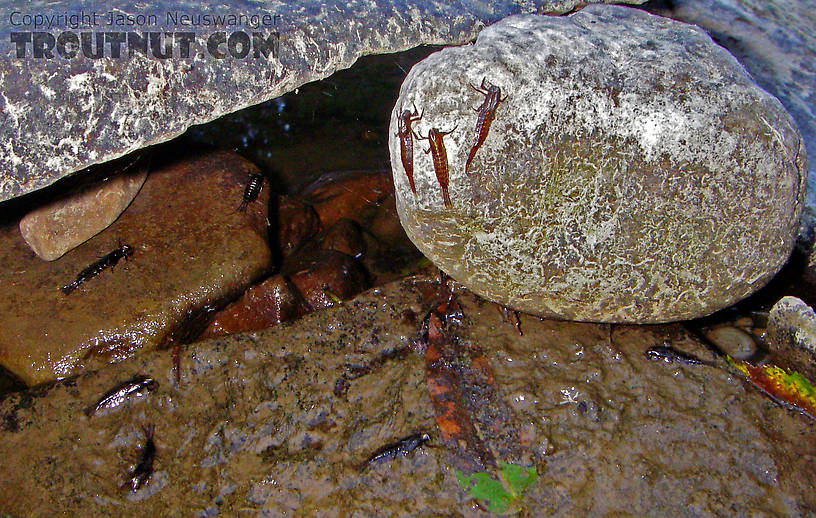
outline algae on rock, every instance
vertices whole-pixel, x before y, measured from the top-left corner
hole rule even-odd
[[[531,314],[586,321],[649,323],[696,318],[728,306],[759,289],[782,267],[793,247],[805,194],[807,162],[798,127],[779,101],[757,86],[739,63],[699,28],[625,7],[593,5],[567,17],[524,15],[509,17],[481,32],[475,45],[445,49],[417,64],[407,76],[392,114],[389,146],[401,222],[416,246],[448,274],[486,298]],[[457,129],[445,138],[452,208],[446,211],[431,158],[415,145],[413,174],[418,194],[412,194],[401,162],[396,117],[413,104],[426,115],[414,127],[423,136],[432,128]],[[488,135],[466,173],[465,160],[475,140],[477,115],[474,110],[484,98],[470,88],[483,82],[500,87],[507,100],[499,105]]]

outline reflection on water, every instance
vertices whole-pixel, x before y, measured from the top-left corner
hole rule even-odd
[[[290,192],[306,185],[324,173],[341,170],[361,170],[390,169],[387,130],[391,111],[398,97],[400,85],[413,64],[442,47],[419,47],[402,53],[370,56],[360,59],[352,68],[338,72],[326,79],[308,84],[280,97],[226,116],[207,124],[194,127],[180,138],[180,143],[202,144],[236,150],[260,167],[281,192]]]

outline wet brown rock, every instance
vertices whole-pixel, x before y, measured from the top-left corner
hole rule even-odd
[[[241,298],[218,313],[199,339],[203,339],[248,331],[262,329],[293,320],[306,312],[301,296],[289,281],[281,275],[276,275],[261,283],[248,289]]]
[[[173,163],[154,170],[128,209],[107,229],[57,261],[45,263],[33,255],[14,226],[0,229],[0,338],[0,364],[29,385],[64,377],[127,357],[161,343],[178,322],[195,307],[208,305],[234,295],[269,268],[270,253],[266,240],[265,207],[268,199],[266,192],[243,213],[236,211],[249,175],[257,171],[250,163],[230,153],[213,153],[191,161]],[[67,296],[59,289],[75,280],[78,273],[118,246],[119,240],[133,248],[132,256],[92,277]]]
[[[294,258],[284,269],[291,277],[278,274],[251,288],[238,300],[216,314],[210,324],[199,338],[203,339],[262,329],[293,320],[307,313],[333,306],[339,301],[352,298],[368,287],[367,276],[361,265],[351,256],[331,250],[309,249]]]
[[[390,193],[382,202],[378,207],[368,226],[367,230],[382,244],[391,248],[402,250],[415,250],[415,247],[408,237],[404,229],[400,223],[396,205],[395,193]]]
[[[203,339],[271,327],[297,318],[307,313],[335,305],[338,301],[356,296],[369,285],[367,275],[363,267],[351,254],[360,255],[366,246],[357,224],[349,219],[342,219],[314,242],[304,238],[304,225],[292,225],[290,236],[299,235],[294,240],[299,241],[297,254],[290,255],[292,248],[284,250],[283,274],[278,274],[251,288],[238,300],[217,313],[207,328],[199,338]],[[289,202],[287,211],[296,218],[302,218],[308,206]]]
[[[363,255],[366,249],[366,244],[358,224],[352,220],[347,218],[342,218],[324,233],[319,246],[322,250],[331,250],[345,254],[352,257],[358,258]]]
[[[320,231],[320,221],[317,214],[312,207],[308,204],[288,196],[280,195],[278,199],[277,233],[278,245],[284,258],[299,248]]]
[[[292,282],[297,288],[308,305],[314,310],[331,307],[337,304],[337,298],[344,300],[352,298],[368,287],[368,281],[366,273],[357,261],[352,257],[338,252],[326,250],[320,250],[301,261],[296,266],[290,276]]]
[[[737,327],[728,325],[723,325],[709,330],[705,332],[705,337],[718,347],[720,351],[734,358],[741,360],[747,360],[757,352],[757,345],[755,339],[747,332]]]
[[[108,227],[126,209],[143,185],[148,173],[146,160],[143,165],[113,177],[101,183],[90,186],[77,193],[33,210],[23,217],[19,224],[19,228],[24,240],[41,259],[50,261],[55,260]]]
[[[314,204],[315,210],[320,216],[324,229],[329,228],[321,237],[323,241],[316,246],[326,249],[334,249],[357,257],[361,251],[366,252],[360,257],[374,284],[382,284],[406,275],[422,256],[407,236],[398,218],[392,184],[385,172],[339,172],[325,175],[304,190],[303,199]],[[334,228],[328,225],[337,225],[344,220],[351,221]],[[352,232],[351,227],[356,225],[361,232]]]
[[[324,228],[329,228],[342,218],[350,218],[365,226],[370,218],[375,214],[377,206],[394,190],[390,175],[387,171],[353,171],[332,173],[324,176],[314,183],[306,187],[301,194],[304,200],[312,204]]]
[[[399,354],[417,333],[417,323],[403,314],[426,314],[433,303],[422,295],[422,288],[434,286],[429,278],[413,278],[375,290],[342,306],[304,317],[293,325],[205,342],[186,356],[181,386],[172,383],[172,359],[163,352],[148,353],[65,385],[9,396],[0,403],[0,496],[0,512],[14,516],[47,515],[97,515],[154,516],[204,511],[232,517],[249,509],[265,515],[348,516],[488,516],[457,483],[448,449],[443,448],[427,383],[425,357],[410,350]],[[713,360],[707,349],[678,325],[618,326],[549,321],[523,316],[524,337],[503,322],[494,307],[465,292],[458,297],[467,319],[457,332],[462,344],[475,344],[492,374],[490,399],[464,389],[462,404],[490,451],[502,460],[505,445],[518,454],[517,463],[537,469],[538,479],[520,498],[521,516],[673,516],[690,507],[689,517],[750,516],[760,509],[781,516],[808,516],[815,507],[812,422],[780,407],[724,369],[649,361],[643,353],[652,345],[665,343],[702,359]],[[116,449],[135,450],[144,438],[140,425],[155,422],[155,474],[138,493],[123,493],[118,486],[128,472],[128,462],[116,457]],[[157,390],[89,420],[82,411],[111,389],[140,373],[158,381]],[[429,433],[429,445],[360,470],[359,466],[381,448],[417,433]],[[338,379],[347,381],[347,390],[334,393]]]

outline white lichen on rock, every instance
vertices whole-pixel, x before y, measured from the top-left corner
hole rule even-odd
[[[805,189],[805,154],[796,125],[777,100],[758,87],[734,58],[697,28],[628,8],[597,5],[563,18],[529,15],[511,17],[482,31],[475,45],[445,49],[417,65],[407,77],[392,116],[390,135],[396,134],[396,115],[415,104],[425,115],[414,127],[424,137],[431,128],[454,132],[445,137],[453,208],[447,211],[425,142],[415,143],[414,168],[417,196],[411,192],[400,158],[400,139],[391,136],[390,147],[400,218],[413,242],[445,272],[487,298],[530,313],[580,320],[616,322],[661,322],[702,316],[737,301],[762,286],[781,267],[792,249]],[[463,166],[476,137],[476,109],[485,98],[469,87],[483,81],[500,87],[507,100],[499,106],[487,137],[466,174]]]

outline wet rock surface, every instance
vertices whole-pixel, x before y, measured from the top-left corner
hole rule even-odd
[[[344,218],[339,220],[331,227],[324,234],[320,241],[319,248],[326,250],[333,250],[347,255],[353,257],[360,257],[366,252],[366,246],[364,238],[359,226],[355,221],[347,218]]]
[[[760,86],[779,99],[798,124],[809,156],[816,156],[816,119],[813,109],[813,99],[816,94],[816,72],[812,63],[816,56],[816,36],[812,29],[816,23],[816,12],[811,4],[799,2],[792,3],[775,0],[741,0],[737,2],[729,0],[673,0],[669,2],[654,2],[648,8],[651,12],[700,26],[710,34],[716,42],[730,51],[748,70]],[[808,217],[808,233],[816,224],[816,160],[811,160],[809,167],[809,185],[807,197]]]
[[[318,250],[296,262],[290,267],[251,288],[238,300],[215,314],[202,335],[202,339],[246,331],[263,329],[291,321],[305,314],[341,304],[343,300],[351,299],[370,286],[369,276],[361,263],[349,255],[328,250]]]
[[[748,70],[760,86],[779,99],[798,124],[809,156],[816,156],[816,117],[813,109],[816,92],[816,71],[812,65],[816,55],[816,36],[812,29],[816,21],[816,10],[808,3],[791,3],[774,0],[765,1],[743,0],[736,2],[728,0],[705,0],[701,1],[673,0],[669,2],[651,2],[648,8],[651,12],[701,26],[721,45],[728,49]],[[803,279],[807,287],[799,296],[808,297],[816,291],[816,172],[816,160],[810,160],[806,202],[801,223],[800,244],[811,257]]]
[[[234,297],[270,267],[270,252],[267,242],[266,215],[268,195],[267,189],[243,212],[237,211],[249,175],[257,171],[251,164],[230,153],[214,153],[194,159],[167,164],[153,171],[130,207],[107,229],[55,262],[44,262],[31,253],[14,224],[0,230],[4,244],[0,249],[0,364],[29,385],[61,378],[131,356],[138,350],[153,348],[162,343],[191,310]],[[82,271],[122,244],[130,246],[133,254],[88,279],[67,295],[60,288],[73,282]]]
[[[239,300],[217,312],[199,338],[204,339],[242,332],[263,329],[293,320],[309,311],[296,288],[289,279],[281,275],[274,275],[261,283],[251,287],[243,294]]]
[[[277,200],[276,234],[281,263],[275,275],[248,290],[240,299],[213,314],[201,338],[207,338],[245,331],[262,329],[293,320],[305,314],[337,305],[356,296],[373,284],[381,284],[404,276],[418,264],[421,256],[409,241],[399,222],[394,206],[393,184],[388,176],[380,171],[342,171],[327,174],[293,196],[279,196]]]
[[[332,250],[360,258],[371,278],[373,284],[378,285],[394,280],[414,271],[415,265],[422,256],[408,238],[396,212],[394,185],[390,175],[385,171],[376,170],[372,171],[342,171],[329,173],[303,188],[299,195],[300,199],[311,205],[318,218],[322,232],[315,237],[316,241],[299,255],[307,256],[314,250]]]
[[[351,298],[368,287],[369,282],[367,274],[360,264],[351,256],[331,250],[322,250],[311,255],[305,261],[299,261],[290,276],[292,282],[302,295],[308,306],[314,310],[322,309],[336,305],[342,300]]]
[[[37,256],[52,262],[106,228],[126,209],[143,185],[148,173],[148,160],[140,164],[135,162],[132,166],[134,170],[118,174],[100,184],[90,186],[82,191],[33,210],[21,219],[19,226],[22,236]]]
[[[456,457],[437,429],[438,416],[429,393],[427,355],[409,348],[440,287],[428,278],[414,277],[370,292],[342,307],[315,313],[290,326],[203,343],[182,355],[182,384],[175,386],[170,356],[156,351],[52,387],[8,396],[0,403],[0,435],[2,512],[13,515],[64,514],[165,514],[170,510],[187,513],[232,515],[247,511],[263,515],[291,513],[318,515],[489,515],[458,483],[451,465]],[[557,516],[633,514],[639,516],[740,516],[758,512],[782,516],[807,516],[816,505],[811,486],[815,468],[811,421],[781,408],[720,367],[647,360],[644,351],[663,342],[719,366],[706,348],[677,325],[640,327],[543,321],[523,315],[524,337],[503,321],[495,306],[462,292],[458,299],[464,314],[456,341],[467,350],[480,350],[481,372],[492,374],[489,395],[467,394],[465,402],[492,456],[535,469],[538,478],[519,498],[523,514]],[[156,389],[89,418],[84,411],[105,393],[140,374],[158,382]],[[129,470],[143,452],[146,426],[154,425],[155,456],[152,475],[138,492],[119,488],[130,479]],[[366,464],[382,448],[419,433],[428,433],[431,441],[405,454]],[[349,379],[346,392],[336,390],[340,379]]]
[[[156,16],[155,22],[142,28],[157,34],[195,30],[188,57],[181,56],[181,44],[176,43],[172,57],[159,60],[148,52],[121,50],[121,57],[111,57],[110,50],[100,59],[33,58],[31,41],[25,59],[7,58],[0,63],[0,88],[5,93],[0,108],[0,130],[5,147],[0,157],[0,201],[44,187],[71,172],[180,135],[187,128],[275,97],[352,65],[361,55],[396,52],[424,44],[462,44],[472,40],[482,26],[519,12],[567,12],[583,2],[576,0],[537,1],[528,4],[468,2],[453,4],[426,1],[397,4],[390,2],[331,2],[307,0],[282,3],[261,3],[250,9],[246,3],[219,3],[220,14],[270,17],[258,31],[266,41],[260,58],[253,58],[258,43],[249,57],[219,59],[207,50],[208,37],[226,27],[179,25],[168,19],[168,12],[191,16],[201,14],[200,4],[192,1],[150,4],[137,9],[123,1],[78,4],[67,0],[48,4],[48,11],[39,14],[60,14],[84,9],[88,12]],[[0,22],[4,56],[16,56],[17,48],[8,33],[21,30],[7,17]],[[94,30],[113,32],[133,27],[110,26],[103,19]],[[233,28],[251,33],[254,28],[242,25]],[[164,38],[154,44],[161,50],[168,40]],[[64,31],[70,27],[53,26],[52,31]]]
[[[805,193],[806,154],[795,124],[777,100],[755,85],[739,63],[698,28],[623,7],[590,6],[568,17],[522,16],[509,18],[484,30],[474,46],[445,49],[415,66],[407,77],[392,114],[389,144],[401,222],[418,248],[446,272],[484,297],[526,312],[575,320],[644,323],[696,318],[732,304],[760,288],[782,267],[793,247]],[[423,138],[433,129],[451,133],[445,137],[452,209],[445,209],[440,182],[425,143],[415,142],[414,167],[417,195],[412,194],[400,155],[396,116],[415,104],[425,116],[413,126]],[[499,86],[505,101],[497,105],[493,121],[466,174],[464,165],[476,142],[477,108],[486,98],[470,88],[485,79],[485,86]]]
[[[277,245],[282,255],[286,256],[301,247],[320,231],[320,220],[312,207],[307,203],[285,196],[279,196],[277,202]]]
[[[327,229],[342,219],[351,217],[363,223],[367,223],[376,212],[378,207],[394,190],[389,171],[380,171],[353,171],[332,173],[323,176],[303,189],[300,194],[301,198],[311,204],[323,227]]]

